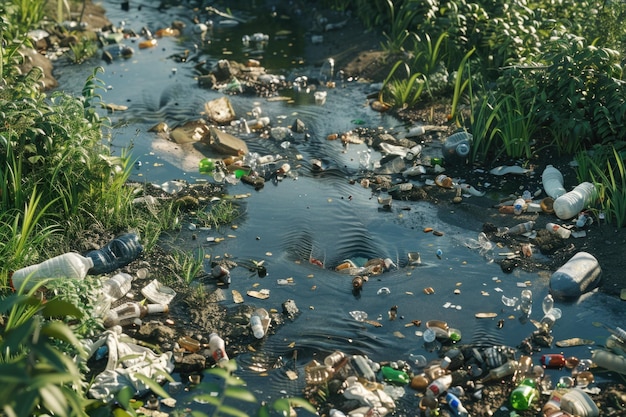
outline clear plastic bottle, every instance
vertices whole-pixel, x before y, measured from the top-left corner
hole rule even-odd
[[[17,290],[22,289],[29,290],[42,280],[60,278],[73,279],[82,280],[93,266],[93,262],[91,259],[74,252],[69,252],[64,254],[56,256],[38,264],[33,265],[14,271],[10,279],[10,285]]]
[[[490,370],[488,374],[481,381],[481,383],[492,381],[500,380],[507,376],[512,375],[516,372],[519,367],[519,362],[511,360],[496,368]]]
[[[85,256],[91,259],[94,265],[89,269],[89,273],[93,275],[98,275],[108,273],[118,269],[130,263],[134,260],[138,258],[143,251],[143,247],[140,242],[139,236],[134,233],[126,233],[115,238],[106,245],[100,249],[88,252]]]
[[[116,274],[105,281],[102,286],[102,292],[105,297],[111,302],[117,301],[126,295],[131,288],[133,279],[131,275],[123,272]]]
[[[562,311],[558,308],[551,308],[544,316],[541,320],[540,323],[543,329],[545,330],[549,330],[553,327],[555,323],[562,315]]]
[[[571,191],[555,199],[553,205],[554,212],[559,218],[564,220],[573,218],[579,215],[579,213],[593,203],[597,196],[597,191],[594,184],[587,182],[583,182],[577,186]]]
[[[532,302],[533,304],[532,295],[532,291],[528,289],[525,289],[521,291],[520,302],[520,308],[522,312],[528,316],[532,313]]]
[[[151,314],[164,313],[168,313],[169,309],[168,305],[156,304],[151,304],[143,305],[137,302],[128,302],[108,311],[103,322],[104,326],[108,328],[117,325],[123,326],[131,324],[137,320]]]
[[[542,182],[544,190],[549,197],[556,199],[567,192],[564,187],[563,177],[560,171],[553,166],[549,164],[544,170],[542,174]]]
[[[551,294],[547,294],[544,298],[542,302],[542,309],[544,313],[545,314],[546,314],[553,308],[554,304],[554,300]]]

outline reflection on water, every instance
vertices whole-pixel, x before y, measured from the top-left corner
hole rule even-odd
[[[284,300],[294,300],[301,312],[296,319],[275,330],[254,351],[238,356],[242,375],[254,392],[270,398],[282,394],[299,395],[303,387],[302,366],[335,350],[366,355],[376,361],[404,358],[417,353],[433,359],[438,351],[426,349],[421,335],[425,326],[415,327],[411,321],[443,320],[462,332],[461,343],[515,346],[535,329],[529,320],[520,319],[519,312],[502,304],[501,296],[518,297],[524,286],[530,285],[536,307],[548,292],[548,278],[517,270],[507,276],[478,250],[466,247],[466,239],[478,239],[479,230],[468,230],[441,222],[437,207],[423,202],[401,202],[383,211],[371,189],[359,186],[358,177],[366,160],[381,158],[363,144],[342,145],[339,141],[327,141],[327,135],[363,128],[403,131],[398,121],[362,105],[370,86],[350,82],[343,88],[328,89],[325,105],[316,105],[311,93],[291,93],[293,102],[272,101],[257,97],[230,96],[235,112],[243,117],[258,105],[275,126],[290,126],[298,118],[306,125],[307,133],[279,140],[254,134],[242,135],[252,152],[262,155],[280,155],[292,165],[292,175],[279,182],[269,182],[257,192],[243,183],[229,186],[230,194],[248,194],[246,217],[241,219],[235,237],[210,248],[214,255],[228,253],[241,260],[263,260],[269,274],[265,278],[233,276],[231,288],[243,294],[250,289],[268,288],[272,294],[268,300],[245,299],[247,303],[279,311]],[[129,105],[129,112],[109,114],[115,126],[111,141],[114,150],[132,144],[134,157],[142,163],[133,174],[136,180],[158,183],[180,178],[191,182],[210,179],[197,173],[198,160],[212,153],[202,145],[176,145],[147,131],[161,120],[171,125],[200,117],[204,102],[223,96],[221,92],[199,89],[195,80],[194,62],[177,62],[167,57],[186,49],[194,50],[195,61],[250,57],[263,58],[265,67],[308,76],[319,70],[300,66],[296,57],[302,54],[303,36],[299,29],[280,26],[275,30],[292,30],[277,37],[273,32],[264,51],[241,47],[241,35],[270,29],[267,18],[254,24],[219,29],[211,41],[189,34],[180,39],[160,38],[158,48],[137,51],[130,60],[112,62],[100,77],[109,88],[103,95],[104,101]],[[603,344],[607,332],[589,325],[596,319],[614,326],[624,322],[624,313],[619,301],[594,293],[574,303],[558,303],[564,314],[553,329],[555,340],[581,336]],[[182,8],[123,13],[114,2],[106,2],[112,22],[124,21],[137,32],[146,24],[153,30],[169,24],[173,18],[189,19]],[[368,280],[359,294],[352,293],[351,276],[332,269],[347,259],[357,262],[375,258],[390,258],[397,267]],[[60,83],[71,92],[82,88],[71,83],[85,79],[92,70],[71,66],[59,68]],[[380,326],[354,320],[350,311],[363,311]],[[590,357],[589,347],[574,347],[566,353],[583,358]],[[496,312],[496,319],[476,319],[476,312]],[[311,159],[322,160],[324,171],[312,170]],[[443,237],[421,232],[427,226],[443,232]],[[286,377],[287,368],[301,373],[296,381]],[[409,253],[419,254],[420,266],[410,264]],[[277,279],[293,278],[293,285],[277,285]],[[531,318],[541,320],[541,308],[534,307]],[[179,240],[182,249],[198,250],[189,243]],[[389,310],[397,306],[396,320],[390,320]],[[496,248],[490,256],[497,256],[508,248]],[[324,268],[309,261],[320,260]],[[432,288],[432,294],[425,294],[424,288]]]

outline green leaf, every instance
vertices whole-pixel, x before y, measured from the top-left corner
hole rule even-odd
[[[230,415],[236,417],[249,417],[247,413],[236,408],[232,406],[227,405],[223,405],[219,407],[219,415],[225,414]]]
[[[66,415],[68,410],[68,405],[64,395],[61,390],[57,386],[50,384],[40,388],[39,391],[42,398],[43,404],[47,409],[58,415]]]
[[[169,395],[158,382],[151,378],[143,374],[137,373],[135,377],[145,383],[148,387],[151,390],[157,395],[163,398],[169,398]]]
[[[48,301],[44,304],[41,311],[44,317],[63,317],[70,316],[74,317],[78,319],[82,318],[83,314],[80,309],[73,304],[67,301],[55,298]]]
[[[62,322],[58,321],[52,321],[45,324],[41,329],[41,333],[49,337],[60,340],[64,341],[72,345],[78,350],[81,355],[85,355],[84,348],[83,350],[82,345],[77,337],[67,325]]]
[[[222,394],[226,397],[234,398],[241,401],[253,402],[257,401],[255,397],[248,389],[239,387],[227,387]]]

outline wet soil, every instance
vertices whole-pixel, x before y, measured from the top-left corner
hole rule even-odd
[[[626,284],[623,279],[623,257],[626,252],[626,228],[617,228],[594,217],[593,223],[585,228],[586,237],[560,240],[544,230],[546,222],[558,221],[556,216],[542,213],[517,216],[500,213],[493,200],[486,197],[464,196],[460,202],[453,202],[456,192],[432,185],[411,191],[393,194],[396,200],[425,200],[439,205],[441,219],[477,232],[484,231],[497,243],[510,245],[518,255],[501,266],[505,272],[518,268],[550,274],[578,251],[587,251],[597,258],[603,270],[602,281],[598,289],[618,298]],[[232,357],[255,346],[256,341],[247,326],[251,308],[242,304],[234,311],[220,307],[222,283],[208,272],[188,285],[184,277],[174,277],[175,251],[163,238],[160,243],[123,269],[136,276],[141,269],[148,272],[146,278],[134,281],[133,290],[140,298],[139,289],[156,277],[169,277],[164,283],[179,293],[172,303],[168,322],[163,318],[125,329],[131,336],[159,345],[163,351],[175,349],[178,338],[183,335],[191,336],[206,344],[209,333],[218,332],[226,341],[228,354]],[[355,18],[348,18],[346,24],[324,35],[324,43],[307,45],[306,62],[320,65],[327,57],[334,57],[336,64],[347,76],[367,82],[381,82],[395,60],[380,49],[381,35],[365,30]],[[446,173],[478,188],[490,184],[491,189],[507,188],[517,193],[540,188],[540,173],[547,164],[553,164],[563,172],[567,188],[577,184],[573,169],[568,166],[570,159],[543,152],[531,161],[525,161],[527,167],[534,167],[534,175],[510,175],[499,177],[488,174],[489,167],[471,168],[465,165],[448,167]],[[439,136],[454,132],[455,127],[448,121],[449,104],[446,100],[422,103],[416,108],[399,111],[395,114],[403,120],[442,127]],[[508,384],[493,384],[486,387],[480,400],[466,395],[461,399],[473,416],[510,415],[504,408],[511,388]],[[144,193],[163,199],[177,199],[183,213],[192,214],[200,201],[225,192],[220,186],[188,187],[173,196],[159,189],[147,187]],[[623,415],[625,386],[621,384],[602,385],[602,393],[593,396],[603,416]],[[102,246],[121,231],[101,230],[95,227],[78,238],[75,250],[84,251]],[[197,354],[187,355],[177,363],[177,370],[184,374],[201,372],[205,367],[214,365],[207,350],[200,350]],[[497,227],[511,226],[529,220],[536,221],[536,238],[498,238],[494,232]],[[89,4],[84,20],[94,19],[91,28],[102,27],[103,8]],[[371,187],[381,189],[390,186],[390,178],[371,176]],[[291,318],[282,311],[271,311],[274,326],[280,326]],[[548,260],[539,262],[532,256],[523,256],[529,247],[532,252],[546,254]],[[328,21],[344,21],[345,17],[328,11]],[[518,413],[523,416],[538,415],[537,410]],[[515,161],[502,161],[502,165],[515,163]]]

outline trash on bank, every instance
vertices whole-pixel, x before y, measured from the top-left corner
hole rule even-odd
[[[104,351],[107,361],[105,369],[95,377],[90,386],[89,395],[95,399],[112,400],[117,392],[126,387],[131,387],[135,393],[144,393],[150,389],[141,376],[160,382],[164,380],[164,375],[174,371],[173,352],[166,352],[160,355],[155,353],[149,348],[137,344],[135,340],[124,334],[120,326],[116,326],[104,332],[96,342],[90,342],[87,347],[88,359],[100,351]]]

